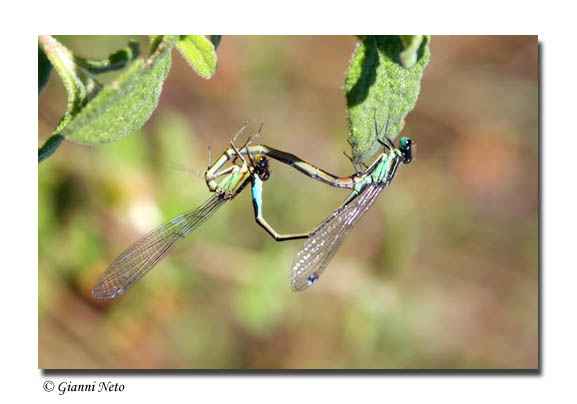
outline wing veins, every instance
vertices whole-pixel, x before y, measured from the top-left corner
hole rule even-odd
[[[373,204],[384,187],[384,184],[368,186],[353,200],[347,204],[338,208],[322,223],[313,231],[295,258],[291,272],[291,285],[294,291],[303,291],[313,284],[321,275],[356,223]]]
[[[179,215],[158,227],[142,237],[134,243],[113,262],[102,275],[93,290],[93,295],[100,299],[110,299],[123,293],[151,270],[154,266],[178,241],[183,239],[212,215],[226,200],[215,194],[199,207],[193,211]]]

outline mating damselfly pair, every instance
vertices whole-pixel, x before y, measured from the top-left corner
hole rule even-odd
[[[120,255],[101,276],[92,293],[97,299],[109,299],[119,296],[151,270],[174,246],[212,216],[226,202],[234,198],[250,184],[256,222],[278,241],[306,239],[305,244],[297,254],[290,272],[290,282],[293,290],[302,292],[317,281],[334,255],[357,222],[374,203],[383,189],[391,183],[401,163],[407,164],[412,161],[413,143],[408,137],[401,137],[398,148],[387,134],[388,122],[379,132],[375,119],[375,129],[379,143],[383,146],[384,150],[371,165],[349,176],[339,177],[302,160],[296,156],[264,145],[251,145],[252,140],[259,134],[262,128],[241,147],[237,148],[234,142],[249,123],[243,126],[230,142],[230,146],[212,166],[209,153],[209,166],[204,175],[208,188],[214,195],[198,208],[175,217],[142,237]],[[262,212],[262,198],[263,182],[270,178],[269,159],[289,165],[309,177],[334,187],[351,189],[349,196],[335,211],[311,232],[298,234],[279,234],[264,218]],[[222,168],[228,163],[232,164],[227,168]]]

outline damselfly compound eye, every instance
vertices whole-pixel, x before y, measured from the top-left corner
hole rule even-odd
[[[413,142],[410,138],[406,137],[402,137],[400,140],[400,150],[403,155],[403,162],[404,164],[408,164],[412,161],[413,153]]]
[[[267,157],[261,156],[258,160],[256,167],[256,170],[257,174],[262,181],[267,181],[270,177],[270,169],[268,163],[268,159],[265,158]]]

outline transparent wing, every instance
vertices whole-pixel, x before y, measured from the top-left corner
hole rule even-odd
[[[93,296],[99,299],[110,299],[121,295],[131,286],[143,277],[177,242],[185,237],[210,217],[227,199],[215,195],[195,210],[180,215],[163,224],[137,241],[120,255],[105,271],[92,291]]]
[[[372,205],[384,187],[384,184],[367,186],[355,199],[338,209],[313,231],[295,258],[290,274],[291,288],[296,291],[301,291],[313,285],[320,276],[338,249],[357,222]]]

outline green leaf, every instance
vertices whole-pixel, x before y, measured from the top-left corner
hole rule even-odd
[[[414,108],[420,89],[420,83],[423,71],[430,59],[429,36],[423,36],[421,43],[416,52],[416,63],[408,69],[401,60],[401,54],[406,50],[398,36],[366,36],[361,38],[351,60],[345,79],[345,87],[348,112],[349,140],[353,150],[353,162],[357,164],[363,162],[373,155],[380,148],[375,129],[375,121],[379,130],[386,125],[388,136],[393,140],[403,128],[406,115]],[[414,46],[414,39],[408,49]]]
[[[70,118],[78,113],[88,102],[92,98],[100,91],[103,86],[92,76],[77,65],[73,54],[63,45],[51,36],[39,36],[39,44],[64,84],[68,95],[67,109],[61,122],[67,122]]]
[[[46,55],[39,45],[38,50],[38,93],[39,95],[47,83],[49,79],[52,70],[52,66]]]
[[[87,72],[76,65],[74,55],[63,45],[51,36],[45,35],[39,37],[39,48],[45,55],[63,82],[67,92],[68,98],[66,110],[52,136],[38,152],[39,163],[54,153],[62,141],[61,131],[80,110],[100,91],[103,86]]]
[[[208,79],[214,75],[217,65],[217,57],[213,43],[204,36],[200,35],[181,35],[176,46],[180,53],[198,75],[206,79]]]
[[[139,46],[137,42],[133,40],[130,40],[126,48],[120,50],[110,55],[108,58],[96,60],[88,59],[75,55],[74,58],[76,64],[87,70],[89,72],[95,74],[103,73],[124,68],[130,62],[134,61],[139,55]]]
[[[120,75],[115,81],[108,85],[68,123],[63,133],[67,140],[88,144],[106,143],[116,141],[140,129],[149,118],[156,108],[163,84],[168,74],[171,64],[171,49],[177,37],[165,36],[152,39],[152,46],[154,51],[149,58],[145,60],[139,59],[132,64],[127,71]]]

